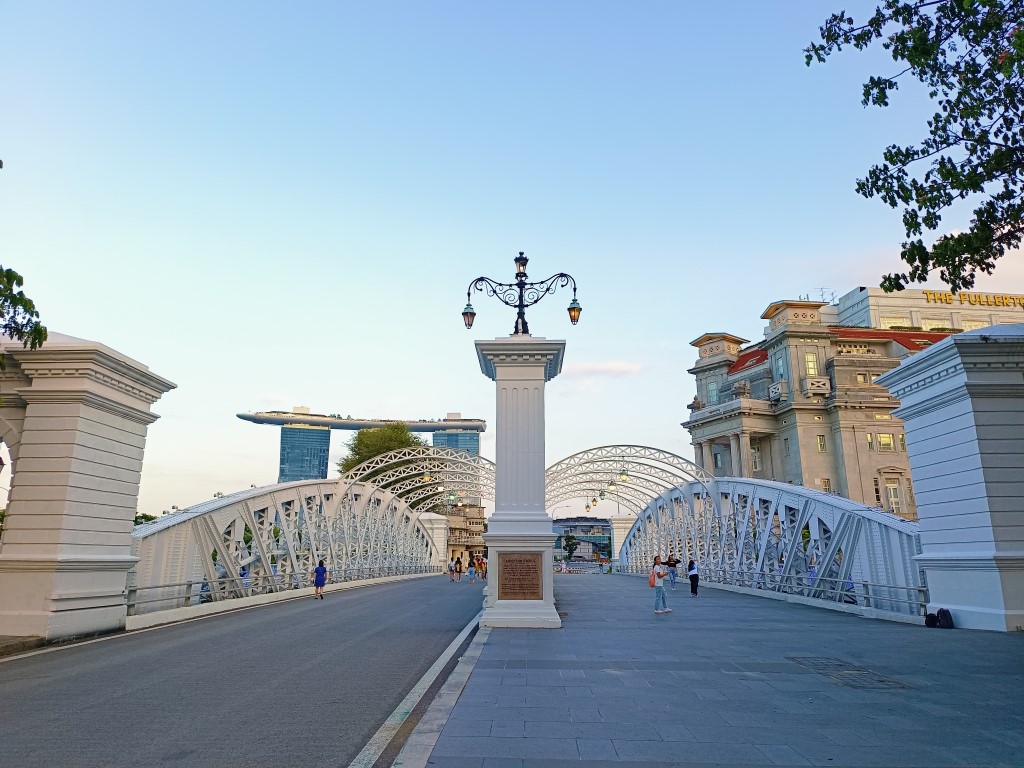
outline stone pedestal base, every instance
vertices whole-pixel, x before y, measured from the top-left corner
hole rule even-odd
[[[561,628],[561,621],[554,606],[553,589],[553,547],[555,536],[550,532],[531,533],[496,532],[484,535],[488,548],[488,584],[481,627],[494,627]]]
[[[951,554],[945,557],[929,556],[918,556],[914,559],[925,570],[929,593],[935,600],[929,603],[927,610],[933,613],[940,608],[950,609],[957,628],[1003,631],[1014,631],[1024,626],[1024,554],[998,554],[986,557],[972,554],[961,556]]]
[[[0,568],[5,596],[0,609],[0,622],[5,634],[40,637],[49,640],[71,637],[88,636],[124,628],[126,619],[125,590],[126,573],[136,561],[135,557],[111,558],[17,558],[0,554]]]

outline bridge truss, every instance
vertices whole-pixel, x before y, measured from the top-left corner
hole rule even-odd
[[[699,565],[702,579],[754,590],[767,590],[898,614],[919,616],[925,595],[924,577],[912,558],[921,551],[917,524],[844,498],[778,482],[739,478],[718,478],[708,482],[689,482],[658,494],[641,510],[619,553],[619,570],[635,573],[649,572],[654,556],[674,553],[684,561],[692,557]]]
[[[477,456],[447,448],[417,447],[385,453],[356,467],[337,480],[298,481],[244,491],[211,500],[135,528],[132,553],[140,559],[129,576],[130,610],[140,612],[306,586],[319,560],[324,560],[334,581],[397,573],[420,572],[440,567],[446,552],[446,522],[437,512],[444,511],[448,493],[469,498],[493,498],[494,464]]]

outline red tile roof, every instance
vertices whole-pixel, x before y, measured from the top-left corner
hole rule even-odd
[[[727,374],[732,374],[753,366],[767,361],[768,357],[767,350],[755,348],[741,352],[736,360],[728,370]]]
[[[945,332],[907,331],[853,327],[830,327],[829,331],[842,339],[884,340],[895,341],[907,349],[915,352],[920,351],[931,343],[935,343],[952,334]],[[924,344],[919,342],[929,342]]]

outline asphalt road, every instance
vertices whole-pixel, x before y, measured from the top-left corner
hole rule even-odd
[[[347,766],[420,678],[482,606],[480,584],[453,585],[442,575],[336,592],[321,600],[304,598],[127,635],[0,664],[0,767],[66,766],[273,766],[277,768]]]

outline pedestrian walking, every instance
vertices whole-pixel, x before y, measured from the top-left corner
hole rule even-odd
[[[690,559],[688,564],[687,573],[690,583],[692,597],[698,597],[699,572],[698,567],[694,560]]]
[[[672,612],[667,606],[664,584],[665,577],[668,576],[668,568],[662,562],[660,556],[655,556],[651,574],[654,583],[655,595],[655,614],[662,614]]]
[[[479,571],[481,580],[486,581],[487,575],[487,562],[486,557],[481,556],[479,560]]]
[[[670,554],[669,557],[665,563],[669,570],[669,577],[672,590],[675,590],[677,578],[677,567],[681,561],[676,558],[674,554]]]
[[[454,583],[455,579],[454,577],[455,573],[455,560],[450,558],[448,565],[448,571],[450,582]]]
[[[463,565],[461,557],[457,557],[454,564],[455,575],[455,579],[457,583],[461,583],[461,579],[463,570]]]
[[[475,583],[476,572],[475,561],[472,555],[468,559],[468,564],[467,575],[470,583]]]
[[[314,579],[315,593],[314,598],[323,599],[323,591],[326,583],[327,571],[324,561],[320,560],[318,565],[314,570]]]

